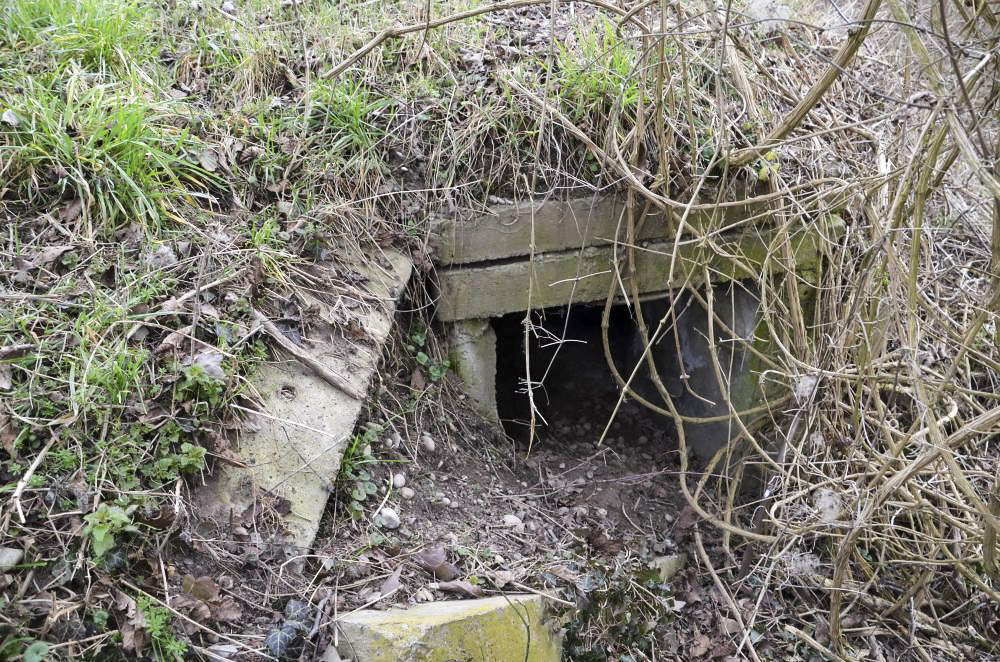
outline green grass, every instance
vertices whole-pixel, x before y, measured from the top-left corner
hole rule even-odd
[[[153,45],[148,38],[151,26],[147,18],[149,9],[132,0],[12,0],[0,13],[0,42],[9,48],[24,52],[32,52],[57,62],[60,68],[74,64],[86,71],[104,73],[113,70],[122,71],[139,62],[150,52]]]
[[[564,104],[570,108],[572,116],[578,120],[599,115],[606,115],[614,104],[619,103],[626,114],[634,113],[639,101],[639,75],[637,71],[638,55],[630,43],[616,33],[614,24],[605,18],[594,25],[576,29],[576,44],[574,49],[565,43],[560,44],[556,60],[556,74],[558,78],[558,89]]]
[[[79,200],[81,218],[108,234],[128,223],[159,225],[165,211],[175,199],[195,190],[204,191],[219,184],[218,179],[199,165],[197,156],[203,144],[173,122],[174,116],[163,106],[146,101],[140,93],[112,84],[94,84],[74,75],[67,80],[30,76],[23,80],[20,94],[7,97],[5,111],[13,115],[14,123],[4,123],[0,132],[0,156],[7,165],[7,174],[22,200],[33,206],[59,200]]]

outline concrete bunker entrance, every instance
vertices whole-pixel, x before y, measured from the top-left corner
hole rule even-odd
[[[680,415],[692,418],[685,425],[686,444],[696,456],[707,459],[732,438],[738,428],[728,413],[752,408],[761,398],[759,375],[748,347],[755,339],[759,302],[752,285],[733,281],[711,287],[714,321],[709,325],[707,288],[657,295],[643,301],[640,307],[617,304],[610,307],[607,322],[607,353],[602,336],[604,305],[600,302],[509,313],[487,319],[454,323],[452,337],[459,372],[482,411],[499,424],[516,442],[528,443],[533,410],[536,441],[569,434],[595,442],[610,424],[607,435],[621,442],[638,438],[655,439],[666,450],[677,449],[674,420],[629,397],[621,398],[622,388],[610,370],[608,356],[622,378],[629,379],[638,363],[643,362],[630,383],[637,395],[665,410],[665,402],[642,358],[643,346],[636,318],[641,314],[651,334],[664,317],[667,321],[655,338],[650,350],[660,382]]]
[[[532,312],[527,320],[524,313],[512,313],[493,319],[492,323],[497,339],[496,395],[498,417],[507,434],[520,443],[528,442],[533,406],[537,437],[544,441],[550,428],[563,432],[573,428],[590,437],[597,438],[614,413],[621,391],[608,365],[602,337],[603,306],[577,305]],[[611,306],[608,322],[608,350],[620,374],[627,375],[637,348],[633,311],[625,305]],[[648,409],[628,402],[615,427],[616,433],[623,433],[621,421],[627,420],[629,429],[637,436],[662,436],[665,432],[664,421]]]

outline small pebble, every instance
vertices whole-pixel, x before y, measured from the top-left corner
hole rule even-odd
[[[565,462],[560,462],[558,466],[561,469],[565,469],[566,467],[566,466]]]
[[[442,505],[446,506],[450,506],[452,502],[451,501],[448,497],[443,497],[440,501]]]
[[[411,499],[415,496],[415,492],[412,488],[406,487],[402,487],[399,491],[401,498],[406,499]]]
[[[594,476],[594,471],[590,470],[591,471],[587,471],[586,476],[588,479],[592,479]]]
[[[502,556],[498,554],[494,556],[493,560],[494,564],[499,565],[505,565],[506,561],[503,556]]]
[[[448,505],[449,505],[449,507],[454,509],[459,507],[459,503],[456,501],[451,501]]]
[[[371,446],[366,444],[363,448],[363,455],[367,457],[368,457],[372,456],[373,452]]]
[[[443,492],[437,491],[439,492],[435,492],[433,496],[435,500],[442,500],[445,498],[445,494]]]
[[[414,600],[417,602],[432,602],[434,599],[434,597],[430,590],[422,587],[414,593]]]
[[[24,557],[24,552],[22,549],[11,547],[0,547],[0,571],[7,571],[20,564]]]
[[[643,445],[648,443],[649,439],[646,435],[643,435],[638,438],[638,443]]]
[[[394,488],[399,489],[403,488],[406,484],[406,479],[404,473],[396,473],[393,477],[392,483]]]
[[[434,440],[429,434],[425,433],[421,437],[423,448],[429,452],[434,452],[436,445]]]
[[[222,11],[229,14],[236,14],[236,7],[234,3],[229,0],[225,0],[227,1],[222,4],[221,9]]]
[[[382,527],[388,529],[395,529],[399,527],[401,523],[400,517],[395,510],[389,507],[383,507],[379,512],[376,518],[376,523]]]
[[[503,522],[504,526],[510,528],[514,528],[522,525],[523,523],[521,519],[515,515],[511,514],[503,515]]]
[[[598,508],[596,512],[598,516],[598,517],[603,518],[607,517],[608,513],[607,509],[603,508]]]

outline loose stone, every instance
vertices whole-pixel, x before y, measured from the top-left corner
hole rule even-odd
[[[522,525],[523,523],[521,519],[515,515],[511,514],[503,515],[503,523],[505,527],[510,528],[514,528]]]
[[[415,492],[412,488],[406,487],[402,487],[399,491],[400,496],[404,499],[411,499],[415,496]]]
[[[401,523],[400,517],[395,510],[389,507],[384,507],[380,510],[375,523],[387,529],[395,529],[399,527]]]
[[[406,479],[404,473],[396,473],[393,477],[392,483],[394,488],[399,489],[403,488],[406,484]]]
[[[429,434],[425,433],[421,436],[423,448],[429,452],[434,452],[436,445],[434,440]]]

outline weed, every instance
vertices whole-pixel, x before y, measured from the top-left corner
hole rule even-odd
[[[135,505],[124,508],[117,505],[110,506],[106,503],[102,503],[96,511],[84,516],[85,525],[83,533],[89,537],[95,557],[98,560],[115,547],[117,541],[116,536],[125,532],[137,533],[138,529],[133,523],[132,515],[136,509]]]
[[[558,70],[559,89],[564,102],[570,107],[572,116],[578,120],[598,114],[606,114],[615,102],[620,103],[625,113],[634,112],[639,100],[639,84],[635,69],[638,59],[634,50],[616,31],[615,24],[604,18],[598,25],[576,30],[579,53],[565,44],[560,44],[556,63]]]
[[[449,359],[435,360],[430,357],[427,353],[427,328],[419,327],[409,335],[406,348],[415,361],[426,370],[427,375],[433,382],[437,382],[445,376],[450,368],[451,364]]]
[[[362,433],[354,435],[345,450],[341,462],[338,481],[347,497],[349,511],[351,516],[356,519],[363,515],[365,500],[377,493],[377,485],[373,482],[371,473],[362,467],[376,462],[371,455],[372,444],[377,440],[379,433],[377,429],[366,428]]]
[[[308,122],[311,129],[329,137],[330,142],[324,144],[331,152],[344,155],[349,159],[368,158],[377,169],[382,163],[373,153],[385,134],[374,122],[375,114],[387,106],[390,100],[372,94],[367,87],[350,79],[332,82],[322,81],[315,84],[310,92],[311,110]]]
[[[136,603],[143,617],[146,632],[149,634],[152,657],[158,662],[178,661],[184,659],[184,655],[187,651],[187,644],[179,639],[173,632],[171,627],[172,615],[168,609],[160,606],[149,597],[141,595],[136,598]]]

